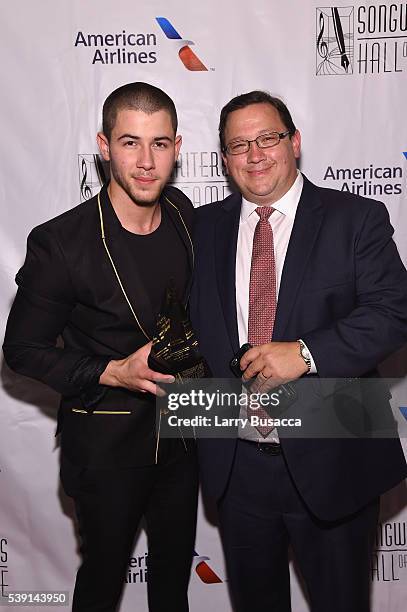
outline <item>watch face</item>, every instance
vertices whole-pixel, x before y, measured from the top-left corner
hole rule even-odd
[[[310,353],[306,346],[302,343],[300,343],[300,353],[306,364],[309,369],[310,369],[311,365],[311,358]]]
[[[302,345],[301,348],[301,355],[304,357],[302,358],[308,359],[309,357],[309,353],[305,346]]]

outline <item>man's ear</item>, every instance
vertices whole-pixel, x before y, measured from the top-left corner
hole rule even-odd
[[[179,154],[182,143],[182,137],[181,135],[177,135],[175,139],[175,162],[178,158]]]
[[[102,132],[98,132],[97,135],[97,142],[100,152],[102,156],[105,161],[110,161],[110,149],[109,142],[107,138]]]
[[[229,174],[228,164],[227,159],[227,157],[223,152],[221,153],[223,164],[227,174]]]
[[[297,160],[300,156],[301,150],[301,137],[300,133],[297,129],[291,138],[291,140],[295,157]]]

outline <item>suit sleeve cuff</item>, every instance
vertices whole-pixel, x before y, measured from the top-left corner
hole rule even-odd
[[[105,395],[107,390],[106,386],[99,384],[99,378],[112,358],[105,356],[85,356],[79,360],[71,371],[69,377],[69,382],[79,387],[80,391],[80,396],[83,406],[87,409],[96,405]]]

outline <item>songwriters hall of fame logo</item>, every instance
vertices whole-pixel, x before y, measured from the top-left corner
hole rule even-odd
[[[354,11],[353,7],[321,7],[316,9],[316,75],[348,75],[353,73],[354,47]]]
[[[83,202],[91,198],[99,192],[101,187],[106,183],[109,177],[109,165],[102,161],[102,160],[98,154],[79,154],[78,157],[79,181],[80,187],[80,201]]]
[[[10,586],[8,581],[9,577],[9,558],[8,539],[0,533],[0,607],[2,607],[2,602],[6,598],[8,598],[8,587]],[[0,467],[0,472],[4,471]]]
[[[8,548],[8,540],[5,538],[0,536],[0,607],[1,605],[1,600],[7,597],[7,588],[9,587],[8,580],[8,571],[9,573],[8,564],[9,559]]]
[[[195,207],[224,199],[231,191],[223,169],[221,156],[218,151],[185,151],[180,154],[168,183],[183,191],[190,199]],[[109,163],[103,161],[99,154],[78,154],[78,163],[80,194],[80,201],[83,202],[95,196],[110,178]]]

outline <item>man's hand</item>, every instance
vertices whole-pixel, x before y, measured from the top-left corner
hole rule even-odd
[[[243,372],[242,378],[245,382],[255,377],[257,377],[249,389],[253,392],[266,392],[273,388],[290,381],[297,379],[308,371],[306,364],[300,354],[300,346],[298,341],[293,342],[274,342],[258,346],[252,348],[244,354],[240,362],[240,366]]]
[[[161,388],[156,384],[157,382],[170,383],[174,382],[174,377],[170,375],[166,375],[152,370],[148,367],[148,357],[151,350],[152,342],[145,345],[124,359],[110,361],[99,379],[100,384],[116,387],[120,387],[139,392],[149,392],[155,395],[161,396],[166,395]]]

